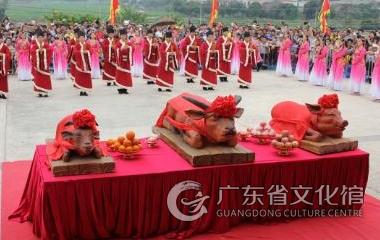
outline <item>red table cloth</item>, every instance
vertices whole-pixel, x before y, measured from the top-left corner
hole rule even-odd
[[[318,194],[311,192],[305,199],[312,202],[312,206],[302,203],[291,205],[297,198],[294,192],[290,191],[290,187],[304,186],[311,187],[315,190],[326,184],[332,188],[346,186],[366,187],[369,169],[369,154],[360,150],[320,156],[298,149],[289,157],[279,157],[271,146],[264,146],[249,142],[241,144],[256,153],[256,160],[252,163],[194,168],[165,143],[159,141],[159,147],[155,149],[145,148],[136,160],[127,160],[114,156],[116,168],[114,173],[61,177],[54,177],[44,164],[46,157],[46,145],[37,145],[32,165],[19,207],[9,218],[17,218],[22,222],[31,221],[36,235],[44,239],[72,239],[83,238],[88,239],[118,237],[132,238],[144,238],[172,232],[174,236],[185,237],[204,232],[225,232],[231,227],[246,221],[260,222],[270,220],[272,217],[218,217],[216,211],[222,209],[328,209],[332,208],[345,209],[359,209],[361,204],[331,206],[325,202],[319,206]],[[168,193],[175,184],[187,180],[198,181],[202,186],[202,193],[211,197],[203,203],[208,212],[193,222],[181,221],[172,216],[168,209],[167,202]],[[268,189],[274,184],[282,185],[289,191],[286,196],[288,203],[282,206],[272,206],[267,195],[262,198],[263,204],[258,203],[242,206],[244,196],[241,190],[226,193],[218,206],[219,187],[233,186],[244,187],[248,185]],[[339,203],[343,195],[335,195],[332,201]],[[178,208],[186,213],[188,209],[179,204]]]

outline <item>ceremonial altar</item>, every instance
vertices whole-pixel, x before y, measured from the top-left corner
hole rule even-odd
[[[313,191],[327,184],[331,189],[356,186],[365,190],[369,168],[369,154],[360,150],[319,156],[300,149],[295,149],[289,157],[280,157],[271,146],[258,144],[251,142],[240,142],[242,146],[256,153],[256,160],[251,163],[202,167],[194,168],[165,143],[159,140],[158,147],[153,149],[144,147],[136,159],[127,160],[110,152],[115,161],[115,169],[114,173],[56,177],[46,166],[46,145],[37,145],[28,178],[19,207],[10,217],[23,222],[30,221],[33,225],[33,233],[43,239],[88,239],[118,237],[131,238],[145,238],[170,233],[180,233],[184,237],[206,232],[224,232],[243,222],[263,222],[271,220],[279,220],[274,217],[243,217],[239,216],[221,217],[217,215],[217,210],[243,209],[360,209],[361,203],[350,205],[342,204],[342,195],[338,194],[329,200],[337,205],[319,203],[317,194]],[[202,203],[208,212],[195,221],[180,221],[168,211],[167,199],[169,191],[178,183],[187,180],[195,181],[201,184],[203,194],[210,197]],[[251,205],[244,205],[244,187],[248,186],[269,189],[274,185],[283,185],[287,190],[287,204],[274,206],[266,195],[259,201]],[[305,198],[311,205],[301,202],[294,204],[298,197],[289,189],[300,186],[314,188]],[[241,190],[224,191],[221,200],[219,188],[236,187]],[[177,204],[179,210],[188,213],[182,204]],[[105,149],[105,143],[100,145]]]

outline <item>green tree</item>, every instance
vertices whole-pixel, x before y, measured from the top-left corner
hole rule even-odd
[[[247,13],[248,17],[261,17],[265,14],[263,14],[263,9],[262,5],[258,2],[253,2],[248,5]]]
[[[8,0],[0,0],[0,19],[3,19],[5,15],[5,12],[7,8],[8,4]]]
[[[146,23],[147,17],[147,16],[145,13],[137,11],[135,9],[128,7],[122,7],[118,16],[118,20],[121,21],[128,20],[135,23],[139,24],[143,24]]]
[[[321,6],[321,1],[319,0],[311,0],[306,3],[305,4],[303,10],[303,15],[305,19],[315,19],[316,15],[320,10]]]

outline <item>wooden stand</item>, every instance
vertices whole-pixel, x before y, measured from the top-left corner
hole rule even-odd
[[[113,172],[115,168],[115,164],[114,160],[110,157],[103,157],[99,159],[96,159],[92,157],[85,158],[77,156],[74,156],[70,162],[65,162],[61,160],[57,161],[51,161],[51,169],[55,177],[62,176],[83,175],[83,174],[106,173]]]
[[[94,158],[93,156],[85,157],[76,156],[72,156],[71,161],[69,162],[64,162],[63,160],[53,161],[49,160],[51,163],[51,170],[54,176],[58,177],[59,176],[65,176],[80,175],[98,173],[106,173],[113,172],[115,168],[115,164],[114,160],[110,157],[103,157],[99,159]],[[53,140],[47,138],[46,143],[48,144],[52,142]]]
[[[239,145],[234,147],[222,146],[207,146],[201,149],[195,149],[190,146],[184,141],[180,135],[176,134],[171,131],[167,129],[163,128],[154,127],[153,132],[160,135],[160,138],[164,141],[189,162],[192,166],[196,167],[213,165],[230,164],[244,163],[253,162],[254,158],[254,153],[250,151]]]
[[[357,149],[358,145],[358,141],[353,139],[347,138],[334,139],[334,138],[325,137],[321,142],[314,142],[305,140],[301,140],[300,143],[300,148],[314,153],[320,155],[335,153],[354,150]]]

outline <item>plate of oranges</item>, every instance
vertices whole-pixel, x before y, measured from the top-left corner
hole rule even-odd
[[[138,152],[142,151],[142,146],[141,142],[136,136],[134,131],[128,131],[126,134],[113,139],[109,139],[106,143],[109,149],[113,152],[117,152],[122,154],[128,159],[134,158]]]

